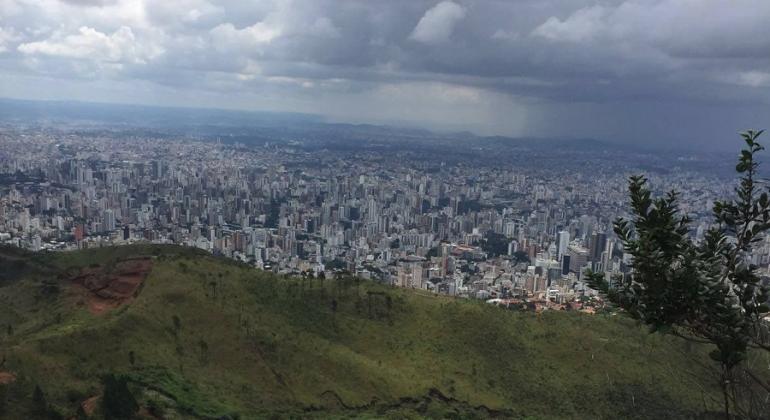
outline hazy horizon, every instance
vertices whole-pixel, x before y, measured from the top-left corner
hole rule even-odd
[[[332,122],[384,124],[446,132],[470,131],[484,136],[594,138],[640,146],[682,144],[683,148],[724,149],[741,129],[764,127],[770,110],[770,30],[765,23],[770,15],[770,3],[736,0],[727,7],[719,1],[630,0],[582,1],[545,0],[493,1],[468,0],[371,2],[272,0],[253,2],[190,0],[161,3],[138,0],[4,0],[0,6],[0,96],[13,98],[317,114]]]
[[[151,129],[158,128],[168,129],[179,134],[204,126],[209,127],[207,136],[216,135],[227,136],[231,130],[272,127],[278,129],[294,128],[301,131],[316,126],[345,126],[361,128],[360,135],[365,136],[369,128],[391,130],[395,132],[414,132],[437,136],[446,140],[468,141],[490,139],[508,140],[514,142],[542,142],[544,147],[554,143],[594,145],[640,151],[647,151],[656,154],[671,152],[683,154],[711,154],[737,151],[740,145],[736,140],[703,147],[688,143],[644,142],[638,144],[624,142],[606,138],[567,136],[521,136],[487,135],[467,130],[452,130],[448,128],[432,128],[409,122],[362,122],[337,120],[318,114],[284,111],[254,110],[185,106],[67,100],[41,100],[0,97],[0,123],[56,123],[61,122],[85,128],[93,124],[107,128]]]

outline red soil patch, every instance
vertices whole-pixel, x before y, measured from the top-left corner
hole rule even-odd
[[[83,408],[83,412],[89,417],[91,417],[97,408],[97,404],[101,396],[96,395],[87,399],[81,403],[81,407]]]
[[[119,261],[112,267],[90,267],[83,270],[70,280],[84,290],[86,303],[90,311],[95,314],[100,314],[130,302],[137,295],[145,280],[152,268],[152,261],[149,257]]]
[[[86,399],[80,405],[87,417],[92,417],[96,410],[101,399],[101,395],[97,395]],[[136,417],[142,419],[155,419],[162,420],[161,418],[156,416],[145,407],[140,407]],[[75,420],[75,417],[71,417],[70,420]]]
[[[0,385],[6,385],[15,382],[16,378],[16,376],[10,372],[6,372],[0,371]]]

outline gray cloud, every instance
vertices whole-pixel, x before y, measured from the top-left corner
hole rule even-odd
[[[770,2],[705,0],[513,0],[394,0],[386,2],[315,0],[280,0],[246,1],[182,0],[159,2],[148,0],[3,0],[0,4],[0,77],[20,83],[0,83],[0,95],[128,101],[192,105],[211,106],[319,112],[341,120],[384,122],[395,121],[432,127],[466,128],[486,133],[521,135],[593,136],[640,142],[655,139],[675,139],[714,144],[747,124],[761,126],[770,104]],[[55,80],[45,93],[24,84],[41,85]],[[687,130],[672,126],[678,117]]]
[[[427,44],[437,44],[449,41],[454,28],[457,23],[465,17],[466,13],[465,9],[461,6],[451,1],[442,1],[435,6],[427,10],[414,29],[409,37],[415,40]]]
[[[62,0],[63,2],[79,6],[103,6],[114,2],[114,0]]]

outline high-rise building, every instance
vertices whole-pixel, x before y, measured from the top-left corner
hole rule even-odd
[[[575,273],[581,274],[580,272],[586,264],[588,262],[589,254],[588,250],[582,247],[576,246],[570,246],[567,251],[570,258],[569,270]]]
[[[568,275],[570,270],[570,261],[571,257],[570,257],[569,253],[565,253],[562,258],[562,275]]]
[[[606,244],[607,237],[606,233],[602,232],[596,232],[592,234],[591,239],[589,246],[590,253],[589,257],[591,261],[596,262],[600,262],[602,253]]]
[[[508,245],[508,250],[507,254],[510,256],[511,256],[518,251],[518,242],[514,240],[512,241],[510,241]]]
[[[107,231],[114,231],[116,227],[116,222],[114,213],[111,209],[107,209],[104,213],[104,229]]]
[[[569,243],[570,236],[568,231],[559,231],[557,241],[558,242],[557,253],[557,259],[560,260],[567,250]]]
[[[605,250],[603,253],[603,270],[607,271],[611,270],[612,264],[612,256],[615,245],[615,240],[611,238],[607,238],[606,243]]]

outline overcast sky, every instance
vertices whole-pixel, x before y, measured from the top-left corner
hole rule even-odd
[[[739,129],[770,126],[770,0],[455,0],[449,1],[393,0],[0,0],[0,96],[37,99],[70,99],[111,102],[307,112],[325,115],[336,121],[392,123],[489,134],[582,137],[634,142],[679,142],[710,146],[733,142]]]

